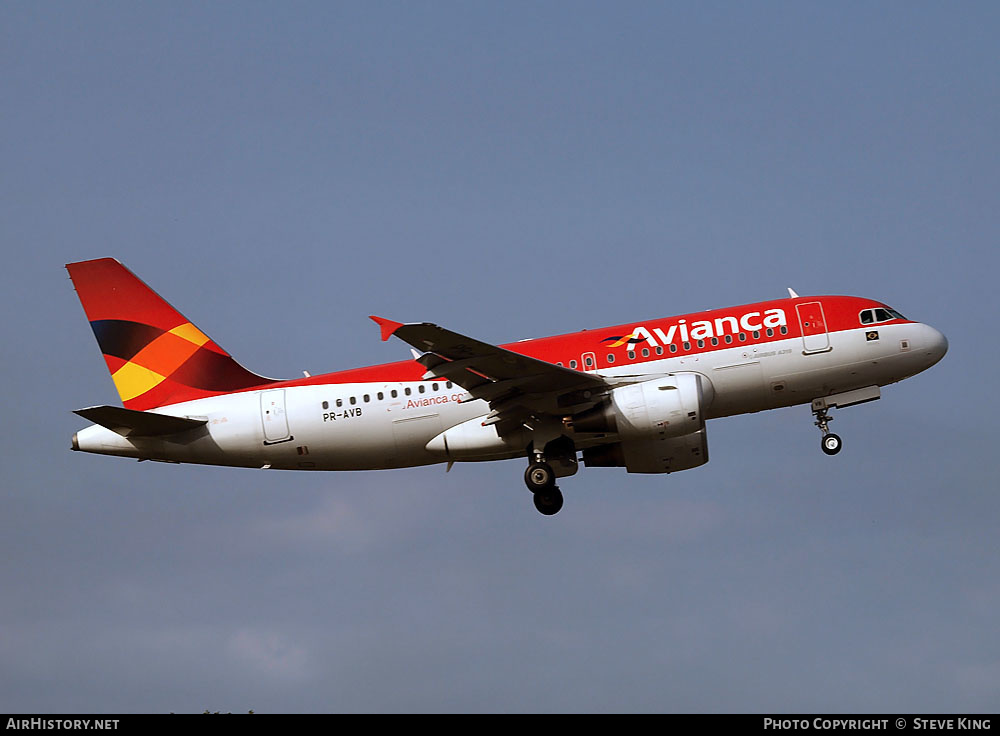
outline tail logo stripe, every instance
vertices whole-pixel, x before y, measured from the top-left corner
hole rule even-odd
[[[123,401],[128,401],[145,393],[156,386],[166,377],[144,367],[129,361],[111,376]]]
[[[170,376],[196,353],[210,339],[193,325],[188,322],[160,335],[142,349],[112,375],[113,379],[123,401],[128,401],[145,393],[155,387],[166,378]]]
[[[171,329],[169,333],[177,336],[199,347],[209,341],[209,338],[190,322],[188,322]]]
[[[116,387],[127,409],[142,411],[222,393],[234,392],[272,384],[276,380],[260,376],[247,370],[171,305],[114,258],[100,258],[66,264],[67,269]]]

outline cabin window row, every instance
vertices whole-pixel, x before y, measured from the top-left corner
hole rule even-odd
[[[589,355],[584,357],[584,364],[585,368],[590,369],[594,367],[594,358]],[[576,360],[569,360],[569,368],[575,369],[579,366]],[[561,366],[564,364],[561,362],[556,363]]]
[[[700,339],[694,342],[698,348],[704,348],[707,342],[716,347],[721,343],[719,337],[713,337],[709,340]],[[732,344],[734,341],[734,334],[725,334],[722,339],[725,344]],[[748,338],[747,332],[740,332],[735,337],[739,342],[746,342]],[[651,349],[644,348],[639,352],[643,358],[651,356]],[[687,351],[691,350],[693,344],[689,341],[684,341],[682,345],[683,350]],[[658,346],[652,351],[657,355],[663,355],[665,351],[663,346]],[[772,337],[776,334],[774,328],[767,328],[764,332],[767,337]],[[670,353],[677,353],[679,349],[676,344],[671,343],[668,347]],[[612,365],[615,361],[615,354],[607,353],[607,362]],[[762,331],[756,330],[751,333],[752,339],[759,339]],[[781,335],[788,335],[788,326],[781,326],[779,330]],[[627,357],[631,360],[636,358],[636,351],[627,351]],[[569,360],[569,368],[576,369],[578,364],[576,360]],[[586,357],[585,361],[588,368],[592,367],[592,358]],[[556,365],[563,366],[563,362],[559,361]]]
[[[345,399],[339,398],[335,400],[336,407],[343,407],[345,402],[352,406],[358,404],[358,397],[354,396],[350,396]],[[440,391],[442,384],[438,380],[430,383],[432,392]],[[417,386],[418,393],[422,394],[427,391],[427,383],[422,383]],[[363,394],[360,399],[364,403],[369,403],[372,399],[371,394]],[[390,398],[394,399],[399,397],[399,392],[395,388],[389,391]],[[385,393],[380,391],[375,394],[375,400],[381,401],[385,399]],[[405,387],[403,390],[403,395],[408,396],[412,395],[412,387]],[[330,401],[322,401],[322,407],[324,410],[329,409]],[[451,389],[453,385],[452,381],[448,381],[443,384],[446,389]]]

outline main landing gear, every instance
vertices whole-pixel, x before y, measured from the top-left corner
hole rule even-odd
[[[535,508],[544,515],[554,515],[563,507],[563,497],[561,492],[555,484],[555,473],[552,467],[544,461],[536,460],[529,465],[524,475],[526,485],[533,494]]]
[[[822,431],[823,435],[821,442],[821,447],[824,453],[831,456],[839,453],[843,445],[841,438],[836,434],[829,432],[828,423],[834,420],[829,416],[825,407],[812,410],[816,419],[815,424]]]

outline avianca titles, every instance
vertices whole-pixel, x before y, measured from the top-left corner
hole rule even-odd
[[[667,473],[694,468],[708,462],[706,420],[807,403],[822,434],[821,449],[830,456],[840,452],[842,439],[829,431],[830,410],[879,399],[881,388],[930,368],[947,353],[947,339],[935,328],[909,319],[877,300],[844,296],[798,296],[742,306],[500,345],[482,342],[429,323],[402,323],[375,316],[383,341],[396,336],[413,347],[411,360],[288,380],[265,378],[249,371],[115,259],[105,258],[66,265],[124,406],[94,406],[74,412],[94,424],[73,435],[72,450],[155,461],[288,470],[352,470],[397,468],[433,464],[526,458],[525,481],[541,514],[557,514],[564,501],[556,479],[575,475],[580,466],[624,468],[629,473]]]

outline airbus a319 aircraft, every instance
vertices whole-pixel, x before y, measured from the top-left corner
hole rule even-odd
[[[624,468],[629,473],[672,473],[708,463],[706,420],[808,403],[822,435],[821,449],[829,456],[841,451],[841,438],[829,431],[829,411],[880,398],[880,388],[921,372],[941,360],[949,347],[943,334],[872,299],[843,296],[800,297],[789,288],[789,298],[500,345],[489,344],[429,323],[402,323],[375,316],[383,341],[395,336],[411,346],[414,359],[289,380],[265,378],[249,371],[116,260],[107,258],[66,265],[124,406],[94,406],[74,412],[94,424],[73,435],[72,450],[165,462],[292,470],[355,470],[411,467],[431,464],[527,458],[525,481],[541,514],[557,514],[564,502],[555,480],[574,475],[580,466]]]

